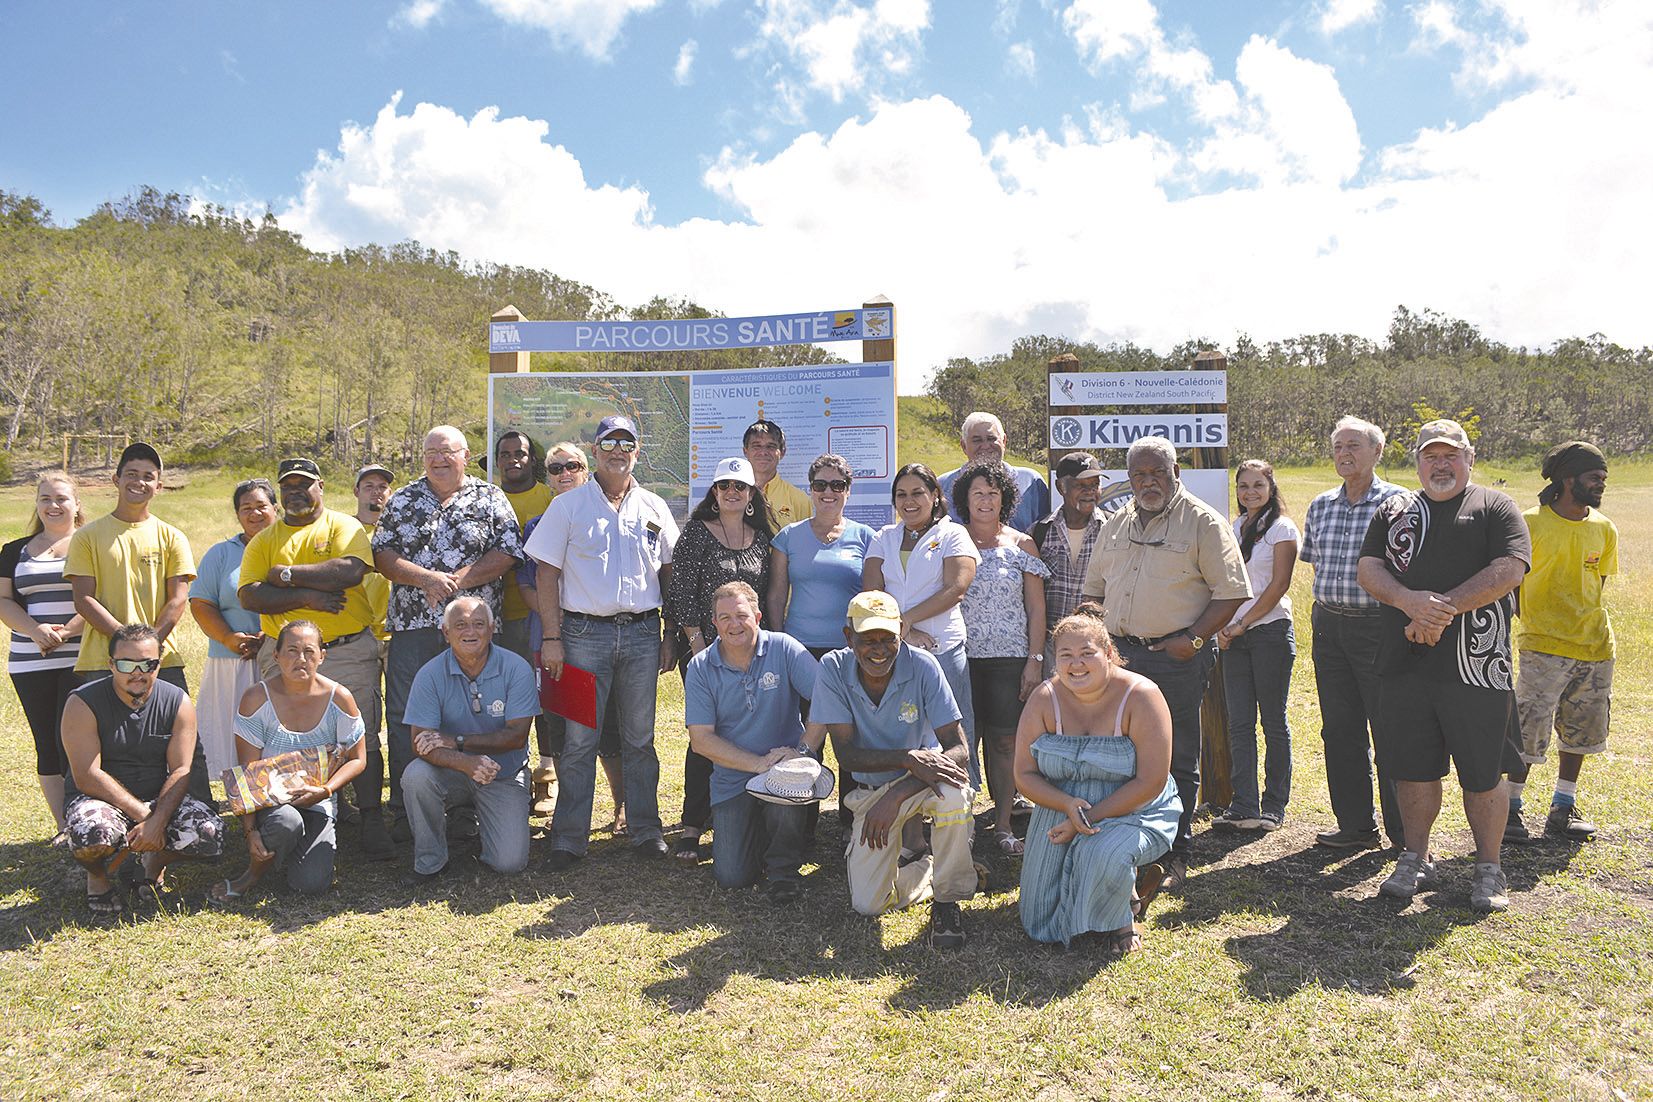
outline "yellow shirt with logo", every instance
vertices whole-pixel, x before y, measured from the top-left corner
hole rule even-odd
[[[1591,508],[1583,520],[1571,521],[1547,506],[1537,506],[1523,513],[1532,540],[1532,567],[1520,586],[1518,648],[1585,661],[1604,661],[1614,657],[1615,641],[1603,600],[1604,578],[1618,572],[1616,526],[1599,512]]]
[[[367,531],[353,516],[325,508],[319,517],[306,526],[294,527],[279,519],[248,542],[243,558],[238,587],[268,580],[272,568],[315,565],[340,557],[357,558],[371,569],[374,561]],[[305,608],[283,613],[261,615],[261,632],[274,639],[287,622],[307,619],[318,626],[326,643],[361,631],[374,623],[373,612],[364,582],[345,590],[345,609],[337,613]]]
[[[538,482],[527,490],[517,493],[505,492],[520,528],[525,527],[530,520],[543,514],[551,501],[552,496],[549,486]],[[530,610],[521,594],[513,567],[504,574],[503,611],[504,619],[508,621],[523,619],[529,615]]]
[[[769,508],[776,532],[787,525],[813,517],[813,503],[808,494],[789,483],[777,474],[762,491]]]
[[[187,537],[175,527],[153,516],[132,524],[110,514],[84,525],[72,535],[66,554],[64,577],[93,577],[97,601],[121,624],[155,624],[166,601],[167,578],[194,579],[197,569]],[[109,660],[108,637],[88,627],[83,636],[75,668],[78,672],[107,670]],[[177,649],[175,630],[161,644],[162,667],[182,667],[185,662]]]

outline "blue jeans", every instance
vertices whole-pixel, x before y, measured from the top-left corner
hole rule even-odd
[[[1312,655],[1315,669],[1329,797],[1338,829],[1352,833],[1365,833],[1376,827],[1373,803],[1373,764],[1380,689],[1376,665],[1381,627],[1379,615],[1341,615],[1316,603],[1312,610]],[[1399,843],[1405,838],[1394,786],[1381,765],[1375,770],[1384,831],[1392,842]]]
[[[424,875],[439,871],[448,863],[447,810],[457,806],[472,806],[476,810],[482,847],[482,862],[499,873],[517,873],[526,867],[529,854],[529,816],[530,802],[526,767],[506,776],[503,772],[483,786],[465,774],[418,759],[409,764],[403,775],[407,814],[413,835],[415,871]]]
[[[328,801],[304,809],[287,805],[257,811],[256,826],[264,846],[276,857],[270,871],[285,867],[289,887],[301,893],[314,894],[327,890],[332,884],[336,852],[334,813]]]
[[[945,678],[961,713],[964,743],[969,752],[969,768],[971,789],[978,790],[982,787],[978,751],[975,729],[973,698],[965,643],[961,642],[945,651],[933,652],[940,664]]]
[[[1293,623],[1289,617],[1251,627],[1231,643],[1222,658],[1228,713],[1228,731],[1231,751],[1233,796],[1229,810],[1240,817],[1255,818],[1259,812],[1280,821],[1289,801],[1292,770],[1290,733],[1286,716],[1286,704],[1296,651]],[[1256,730],[1259,713],[1265,742],[1264,770],[1265,784],[1260,802],[1258,790]]]
[[[559,763],[559,793],[552,824],[553,848],[582,855],[587,851],[591,824],[598,745],[607,708],[619,709],[627,822],[635,846],[662,838],[663,830],[658,811],[659,762],[654,741],[657,683],[659,674],[661,623],[658,613],[621,625],[565,614],[562,627],[565,662],[596,675],[596,728],[568,722],[564,752]]]
[[[1172,755],[1170,771],[1176,782],[1183,808],[1171,853],[1186,860],[1191,839],[1193,814],[1197,806],[1201,744],[1200,708],[1211,676],[1215,658],[1215,645],[1209,644],[1187,662],[1180,661],[1166,651],[1153,651],[1123,640],[1117,640],[1117,646],[1127,668],[1152,680],[1160,690],[1168,706],[1172,721]]]
[[[761,875],[771,882],[786,880],[798,881],[805,849],[808,809],[815,804],[784,805],[771,803],[744,792],[711,807],[713,835],[713,871],[717,883],[723,888],[744,888],[755,884]]]
[[[403,773],[414,759],[410,729],[404,720],[406,704],[414,677],[423,666],[447,648],[446,640],[437,627],[390,632],[385,674],[386,734],[390,786],[389,805],[398,818],[405,815],[402,782]]]

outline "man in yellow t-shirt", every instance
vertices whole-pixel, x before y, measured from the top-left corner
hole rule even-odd
[[[520,528],[525,528],[529,521],[543,514],[550,503],[552,495],[549,487],[543,480],[543,462],[537,446],[523,431],[513,429],[503,433],[495,443],[494,459],[499,485],[505,493]],[[503,577],[503,611],[500,639],[506,648],[531,663],[539,647],[539,641],[528,639],[529,608],[524,600],[512,568]]]
[[[777,531],[792,523],[813,517],[813,502],[806,493],[779,476],[778,467],[786,452],[785,435],[779,424],[766,420],[759,420],[748,426],[743,435],[743,452],[753,468],[754,479],[767,504],[773,528]]]
[[[1521,584],[1517,641],[1520,653],[1516,698],[1521,734],[1521,765],[1507,774],[1511,810],[1504,841],[1520,844],[1531,838],[1520,816],[1523,789],[1532,764],[1543,762],[1553,733],[1560,737],[1558,777],[1544,829],[1545,835],[1570,841],[1588,841],[1597,830],[1576,805],[1577,782],[1585,756],[1606,749],[1615,647],[1611,624],[1603,602],[1605,578],[1617,572],[1617,530],[1599,510],[1607,479],[1607,462],[1595,445],[1577,441],[1559,445],[1547,454],[1541,471],[1548,484],[1539,496],[1540,505],[1523,513],[1532,540],[1532,569]]]
[[[285,623],[304,619],[314,623],[321,632],[326,675],[345,686],[354,696],[366,730],[376,731],[380,720],[375,708],[380,672],[380,646],[372,630],[373,615],[364,581],[374,561],[366,529],[352,516],[323,507],[324,484],[318,466],[310,458],[283,459],[278,469],[277,485],[284,516],[249,541],[242,560],[238,594],[244,609],[260,614],[263,639],[257,658],[264,677],[275,675],[275,640]],[[367,741],[367,767],[353,785],[358,807],[362,813],[361,843],[367,855],[383,859],[394,855],[380,810],[384,771],[382,752],[376,738]]]
[[[113,478],[118,496],[113,512],[76,530],[66,552],[64,573],[71,583],[75,608],[86,624],[75,670],[84,682],[109,675],[109,639],[122,625],[141,623],[152,627],[161,641],[161,678],[188,692],[183,662],[172,634],[187,605],[189,583],[197,570],[189,543],[183,532],[151,515],[148,507],[161,487],[162,464],[157,451],[147,443],[135,442],[123,450]]]

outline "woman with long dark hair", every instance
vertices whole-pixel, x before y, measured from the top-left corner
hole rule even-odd
[[[1296,651],[1291,602],[1287,595],[1298,554],[1300,531],[1288,515],[1270,463],[1250,458],[1236,468],[1236,497],[1242,511],[1233,523],[1255,596],[1241,605],[1215,639],[1224,653],[1222,665],[1228,706],[1233,796],[1230,806],[1214,825],[1227,829],[1273,831],[1281,826],[1289,799],[1292,768],[1290,733],[1285,709]],[[1265,744],[1263,793],[1258,792],[1256,729],[1260,714]]]

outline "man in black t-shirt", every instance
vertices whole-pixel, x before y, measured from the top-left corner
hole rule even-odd
[[[1366,534],[1358,567],[1359,584],[1383,605],[1379,653],[1380,699],[1375,733],[1381,768],[1395,780],[1407,846],[1379,893],[1406,900],[1433,883],[1435,868],[1429,849],[1430,832],[1440,809],[1449,755],[1457,773],[1477,851],[1470,906],[1483,912],[1507,908],[1507,885],[1500,866],[1500,846],[1508,809],[1502,780],[1514,707],[1511,631],[1515,591],[1531,562],[1530,538],[1517,506],[1506,494],[1469,483],[1475,454],[1461,425],[1441,419],[1421,427],[1416,452],[1420,490],[1395,495],[1381,504]]]

